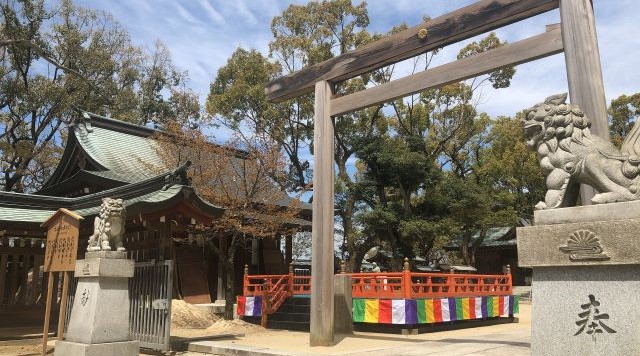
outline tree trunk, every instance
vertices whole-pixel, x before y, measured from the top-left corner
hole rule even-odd
[[[475,267],[476,263],[476,257],[475,259],[476,252],[477,250],[484,240],[486,236],[488,229],[483,227],[480,231],[478,239],[474,241],[471,247],[470,256],[471,265]]]
[[[470,246],[469,246],[473,232],[468,229],[464,231],[462,240],[461,245],[461,252],[463,260],[466,266],[471,264],[471,255]]]
[[[365,255],[369,250],[377,245],[373,237],[368,236],[363,243],[358,246],[354,246],[354,250],[353,255],[350,255],[350,259],[349,263],[350,267],[352,273],[359,273],[361,267],[362,261]]]
[[[226,278],[225,303],[224,320],[233,320],[233,311],[235,300],[234,286],[235,282],[235,277],[233,268],[226,266],[225,270]],[[230,264],[233,265],[233,263]]]

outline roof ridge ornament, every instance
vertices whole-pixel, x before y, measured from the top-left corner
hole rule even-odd
[[[75,118],[72,122],[70,126],[74,127],[72,126],[84,125],[85,129],[86,129],[87,133],[89,133],[93,132],[93,130],[91,122],[91,116],[89,112],[83,111],[82,112],[82,116],[80,117]]]
[[[186,162],[175,169],[165,176],[165,184],[161,190],[165,191],[173,185],[181,185],[190,186],[192,182],[191,178],[187,174],[187,169],[191,166],[192,162],[188,159]]]

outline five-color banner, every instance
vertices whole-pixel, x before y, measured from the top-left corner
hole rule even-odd
[[[488,297],[467,297],[424,299],[367,299],[359,298],[353,299],[353,322],[396,324],[421,324],[506,316],[512,316],[519,313],[519,303],[518,296],[490,296]]]

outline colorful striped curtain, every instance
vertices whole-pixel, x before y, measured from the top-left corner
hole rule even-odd
[[[261,316],[262,312],[262,296],[249,297],[239,296],[237,298],[237,314],[241,316]]]
[[[425,299],[353,299],[353,322],[396,324],[417,324],[466,320],[492,317],[509,316],[519,313],[519,301],[517,296],[492,296],[488,297],[469,297]]]

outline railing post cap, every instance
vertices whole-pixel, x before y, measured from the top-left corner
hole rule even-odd
[[[410,270],[410,266],[408,257],[406,257],[404,258],[403,269],[404,271],[408,271]]]

